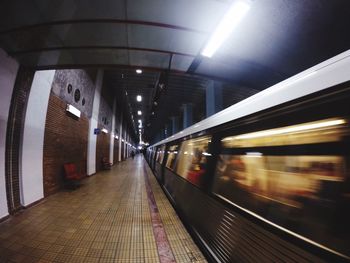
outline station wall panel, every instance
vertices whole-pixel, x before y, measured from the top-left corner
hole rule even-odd
[[[107,134],[102,132],[97,136],[96,151],[96,172],[102,170],[102,160],[105,159],[108,163],[110,160],[110,148],[111,138],[112,128],[112,124],[114,116],[113,111],[113,105],[114,95],[112,90],[105,86],[103,86],[101,91],[101,95],[99,108],[98,123],[98,127],[102,130],[104,127],[108,132]]]
[[[44,197],[43,190],[43,150],[45,130],[46,115],[49,101],[50,91],[55,73],[55,70],[47,70],[45,71],[39,71],[35,72],[27,104],[26,113],[23,127],[21,160],[22,162],[20,166],[21,170],[20,177],[21,203],[24,207],[38,201]]]
[[[114,142],[114,152],[113,159],[113,163],[117,163],[119,160],[119,139],[115,139]]]
[[[6,53],[0,48],[0,85],[1,89],[0,104],[0,219],[8,215],[8,210],[6,193],[5,180],[5,156],[6,134],[7,124],[10,105],[12,93],[17,73],[19,66],[17,62],[6,55]]]

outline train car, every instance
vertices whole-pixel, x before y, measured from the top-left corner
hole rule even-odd
[[[203,250],[212,261],[219,262],[348,262],[350,258],[350,136],[350,51],[347,51],[261,92],[206,119],[152,146],[148,160],[159,182],[186,225]]]
[[[155,161],[156,157],[155,155],[156,155],[155,147],[150,146],[150,147],[147,148],[146,155],[146,159],[149,164],[149,165],[153,172],[154,172]]]

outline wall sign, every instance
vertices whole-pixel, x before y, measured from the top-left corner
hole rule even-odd
[[[99,128],[95,128],[94,131],[95,136],[96,135],[100,134],[101,130]]]

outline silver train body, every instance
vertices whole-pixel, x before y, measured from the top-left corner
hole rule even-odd
[[[267,89],[220,112],[148,148],[145,157],[163,189],[189,229],[210,260],[214,262],[347,262],[350,258],[350,58],[350,51],[347,51]]]

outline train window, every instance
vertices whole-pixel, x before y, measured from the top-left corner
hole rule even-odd
[[[216,175],[217,179],[214,185],[214,191],[232,200],[239,200],[240,204],[255,210],[260,211],[263,205],[269,205],[274,202],[277,205],[283,206],[285,210],[292,209],[302,209],[308,199],[315,201],[316,199],[331,198],[331,193],[327,192],[327,187],[335,187],[345,181],[345,166],[343,158],[339,156],[265,156],[253,155],[220,155]],[[258,207],[254,206],[258,203]]]
[[[341,118],[332,118],[334,119],[329,119],[290,126],[260,131],[234,136],[227,137],[222,140],[224,147],[237,147],[241,148],[246,147],[279,146],[285,145],[308,144],[312,144],[326,142],[333,142],[340,141],[344,135],[348,134],[349,129],[346,120]]]
[[[211,154],[208,151],[210,140],[210,136],[202,137],[185,141],[181,143],[180,150],[178,155],[178,159],[176,165],[176,173],[187,180],[194,184],[198,186],[202,186],[203,182],[203,176],[205,172],[206,168],[207,160],[207,156]]]
[[[303,124],[227,137],[222,139],[222,146],[221,153],[218,157],[212,190],[218,196],[285,228],[314,240],[331,248],[347,248],[350,241],[350,228],[348,224],[350,220],[350,179],[348,175],[350,170],[348,153],[349,144],[348,140],[349,132],[346,119],[337,118]],[[319,143],[319,147],[305,148],[292,145],[312,144]],[[328,142],[333,142],[331,151],[325,147]],[[349,251],[343,251],[349,255]]]
[[[168,156],[166,164],[166,167],[172,170],[174,170],[175,166],[175,163],[176,157],[178,153],[178,145],[172,145],[171,147],[170,145],[168,152]]]
[[[158,148],[157,153],[156,161],[159,163],[162,163],[164,158],[165,149],[165,145],[162,145],[162,146]]]

